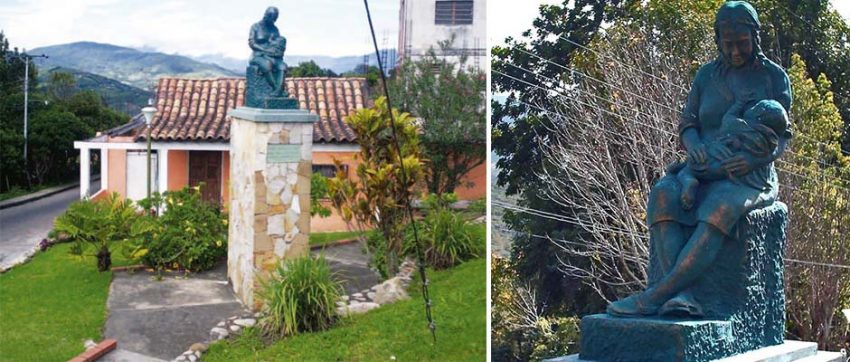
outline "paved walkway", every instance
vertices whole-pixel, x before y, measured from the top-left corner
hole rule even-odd
[[[362,242],[331,246],[321,249],[310,251],[314,255],[323,253],[332,271],[338,275],[342,280],[346,294],[353,294],[372,287],[382,281],[379,274],[372,270],[368,267],[369,257],[363,252]]]
[[[246,310],[232,292],[226,278],[226,263],[222,263],[214,270],[185,277],[182,273],[168,273],[162,281],[157,281],[153,272],[115,272],[107,303],[109,313],[103,337],[117,340],[119,349],[103,357],[100,361],[116,362],[133,361],[155,362],[174,359],[195,343],[208,340],[210,329],[220,321],[232,316],[244,314]],[[359,243],[327,247],[323,250],[313,250],[313,254],[323,253],[331,268],[342,280],[347,294],[352,294],[371,287],[381,281],[377,273],[368,268],[368,258],[362,251]]]
[[[194,343],[206,341],[209,337],[210,330],[219,322],[231,316],[244,314],[245,310],[243,306],[236,298],[226,280],[226,263],[221,263],[217,269],[184,277],[182,273],[168,273],[162,281],[156,281],[154,273],[144,272],[115,272],[107,304],[109,313],[104,334],[105,338],[117,339],[119,349],[151,357],[167,360],[172,360],[188,349]],[[112,353],[101,361],[120,361]]]
[[[55,218],[64,212],[73,201],[79,200],[79,187],[75,187],[42,198],[34,199],[44,194],[56,191],[51,189],[42,191],[34,195],[28,195],[5,201],[3,203],[28,201],[16,206],[0,209],[0,271],[5,270],[27,259],[35,250],[39,242],[47,236],[48,232],[52,229]],[[100,181],[93,181],[90,188],[97,191],[100,187]]]

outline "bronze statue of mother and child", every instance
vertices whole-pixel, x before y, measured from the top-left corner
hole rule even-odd
[[[765,57],[760,48],[759,35],[760,23],[755,9],[746,2],[732,1],[724,4],[717,13],[714,29],[720,56],[700,68],[696,75],[681,117],[679,128],[681,142],[687,151],[687,161],[668,166],[668,174],[655,185],[650,194],[647,210],[650,240],[658,254],[658,275],[652,275],[647,290],[608,305],[608,313],[615,316],[663,315],[697,317],[703,317],[702,308],[689,292],[689,288],[718,257],[718,251],[741,217],[751,211],[771,204],[777,199],[778,185],[774,162],[784,151],[792,133],[787,113],[791,104],[791,91],[789,79],[782,68]],[[687,227],[695,228],[690,234],[685,232]]]
[[[774,163],[783,153],[792,135],[788,114],[792,98],[789,78],[780,66],[765,57],[760,47],[760,21],[754,8],[745,1],[728,1],[718,10],[714,26],[718,57],[700,68],[696,74],[680,119],[678,130],[681,142],[687,152],[687,160],[675,162],[651,190],[647,208],[650,243],[649,279],[645,290],[607,305],[607,314],[588,315],[582,319],[581,359],[599,361],[706,361],[783,343],[784,331],[783,253],[788,207],[777,201],[778,183]]]

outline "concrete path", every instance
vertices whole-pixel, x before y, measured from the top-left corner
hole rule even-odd
[[[229,317],[245,313],[246,309],[236,298],[226,280],[226,263],[222,263],[214,270],[184,277],[182,273],[168,273],[162,281],[156,281],[154,273],[144,272],[116,272],[111,285],[107,306],[109,313],[104,334],[105,338],[117,339],[119,349],[159,359],[172,360],[188,349],[194,343],[206,341],[209,337],[210,330],[219,322]],[[121,361],[121,359],[101,359],[105,361]]]
[[[331,269],[342,280],[346,294],[353,294],[372,287],[382,281],[379,274],[368,267],[369,257],[363,252],[362,242],[331,246],[321,249],[310,251],[314,255],[323,254],[328,262]]]
[[[0,272],[26,260],[35,250],[38,244],[53,227],[54,219],[65,211],[68,206],[74,201],[79,200],[79,188],[72,188],[62,192],[16,206],[10,207],[0,210]],[[100,180],[91,183],[91,189],[97,191],[100,187]]]

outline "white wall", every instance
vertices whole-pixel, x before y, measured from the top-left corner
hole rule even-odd
[[[435,18],[436,0],[401,0],[399,22],[399,46],[398,51],[401,58],[410,58],[415,59],[433,46],[436,50],[438,41],[451,39],[453,33],[455,38],[452,48],[459,50],[465,49],[478,55],[468,57],[467,64],[483,71],[487,70],[488,62],[486,40],[486,0],[474,0],[473,7],[473,21],[471,25],[435,25]],[[452,59],[456,61],[457,57],[450,56],[446,59]]]
[[[147,197],[147,184],[145,180],[147,172],[147,155],[146,151],[128,151],[126,161],[127,172],[126,176],[126,198],[137,201]],[[158,162],[156,153],[151,153],[151,192],[155,192],[159,189],[157,185],[157,176]]]

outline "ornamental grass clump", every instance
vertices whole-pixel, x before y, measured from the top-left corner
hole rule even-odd
[[[259,328],[264,338],[269,342],[299,333],[325,330],[332,326],[336,320],[336,303],[343,291],[341,285],[335,278],[323,256],[313,258],[309,256],[291,260],[281,261],[267,279],[261,279],[258,296],[263,306],[264,315],[259,322]]]
[[[420,239],[423,249],[423,256],[427,264],[437,269],[443,269],[452,267],[463,262],[483,255],[486,249],[485,241],[480,235],[476,235],[469,226],[469,224],[462,215],[444,206],[438,206],[431,209],[419,225]],[[408,228],[404,251],[405,255],[415,256],[415,242],[410,228]]]

